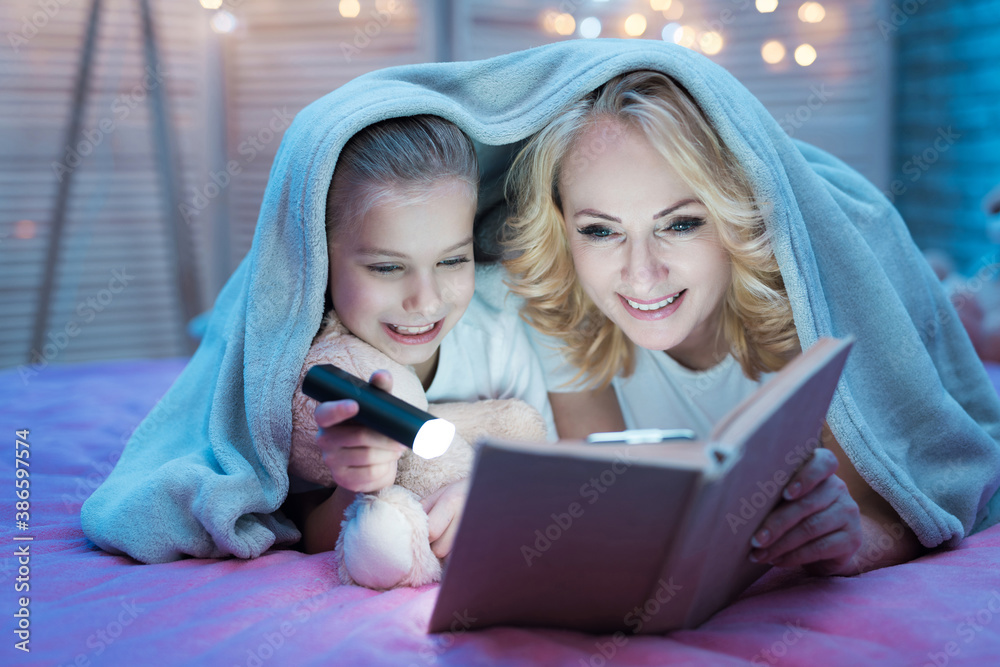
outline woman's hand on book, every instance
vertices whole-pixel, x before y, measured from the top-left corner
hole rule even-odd
[[[446,485],[428,496],[421,501],[423,507],[428,516],[428,525],[430,545],[433,552],[438,558],[444,558],[450,553],[455,537],[468,491],[468,479]]]
[[[767,562],[780,567],[804,566],[814,574],[845,574],[856,572],[851,560],[863,542],[859,507],[848,491],[847,486],[836,474],[838,462],[833,453],[820,447],[790,480],[783,492],[783,501],[764,520],[751,541],[753,548],[749,557],[756,562]]]
[[[322,452],[323,460],[330,470],[337,485],[351,491],[368,493],[377,491],[392,485],[395,481],[398,460],[406,450],[403,445],[366,427],[355,425],[346,425],[342,423],[358,414],[358,404],[352,400],[322,402],[315,410],[316,423],[320,428],[317,438],[317,445]],[[371,375],[370,383],[390,393],[393,379],[388,371],[380,370]]]

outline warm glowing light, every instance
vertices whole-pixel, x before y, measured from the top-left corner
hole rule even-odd
[[[200,0],[201,6],[206,9],[219,9],[222,4],[222,0]]]
[[[707,55],[714,55],[718,53],[722,50],[724,43],[722,36],[718,32],[710,31],[702,34],[699,39],[699,45],[702,51]]]
[[[785,47],[780,41],[772,40],[765,43],[761,49],[761,55],[763,60],[769,64],[776,64],[782,61],[787,53]]]
[[[662,11],[663,17],[669,21],[677,21],[684,15],[684,4],[679,0],[674,0],[667,5],[667,7]]]
[[[825,9],[819,2],[806,2],[799,7],[798,13],[798,17],[802,22],[809,23],[819,23],[825,18]]]
[[[341,15],[346,18],[356,18],[360,13],[361,8],[358,0],[340,0],[339,5],[339,11]]]
[[[817,53],[815,48],[808,44],[802,44],[795,49],[794,58],[797,63],[802,66],[809,66],[817,59]]]
[[[687,48],[691,48],[695,44],[697,33],[691,26],[682,26],[676,30],[673,36],[674,43]]]
[[[645,32],[647,25],[646,18],[641,14],[636,13],[629,16],[625,21],[624,28],[626,34],[631,37],[639,37]]]
[[[778,5],[778,0],[756,0],[755,6],[759,13],[770,13],[775,11]]]
[[[27,219],[17,220],[15,224],[13,236],[18,239],[29,239],[34,238],[36,231],[36,225],[35,221]]]
[[[671,0],[650,0],[650,5],[653,11],[663,11],[668,9],[671,4]]]
[[[551,10],[544,13],[542,17],[542,21],[543,29],[548,33],[555,33],[555,22],[560,13]]]
[[[574,17],[567,13],[561,13],[554,19],[554,28],[556,33],[563,36],[567,36],[572,35],[576,28],[576,23]]]
[[[602,27],[600,20],[595,17],[587,17],[580,22],[579,30],[581,37],[589,39],[598,37],[601,33]]]
[[[225,34],[233,32],[237,25],[237,21],[234,15],[225,10],[220,10],[214,14],[210,21],[211,28],[215,33]]]

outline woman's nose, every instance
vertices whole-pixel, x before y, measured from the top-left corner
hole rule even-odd
[[[665,260],[651,247],[652,241],[644,241],[630,242],[625,257],[625,264],[621,269],[622,281],[639,291],[634,296],[639,297],[648,295],[644,290],[651,290],[658,286],[666,277],[669,272]]]

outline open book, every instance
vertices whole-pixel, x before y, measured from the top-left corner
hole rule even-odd
[[[819,444],[820,430],[852,342],[826,337],[795,359],[719,422],[708,441],[681,441],[656,444],[517,443],[488,440],[480,442],[465,509],[430,623],[430,632],[446,632],[497,625],[546,626],[597,632],[656,633],[697,626],[736,597],[770,566],[748,562],[751,535],[778,502],[789,478]]]

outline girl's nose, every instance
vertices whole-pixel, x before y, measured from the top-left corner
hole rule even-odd
[[[403,305],[405,310],[410,313],[417,313],[426,318],[435,318],[440,311],[442,304],[442,292],[437,280],[434,276],[414,276],[408,293]]]

